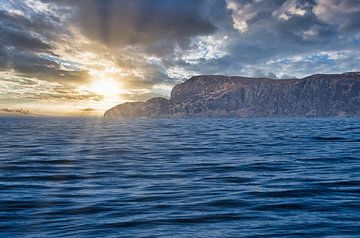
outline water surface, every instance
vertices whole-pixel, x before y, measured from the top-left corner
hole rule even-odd
[[[107,122],[95,119],[73,118],[17,118],[1,117],[0,125],[0,237],[319,237],[360,237],[360,118],[312,119],[144,119]]]

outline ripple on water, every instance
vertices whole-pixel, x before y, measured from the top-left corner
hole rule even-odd
[[[358,196],[360,192],[360,121],[356,118],[312,119],[175,119],[143,119],[125,120],[114,123],[95,119],[73,118],[0,118],[0,131],[2,141],[0,145],[0,237],[255,237],[357,237],[360,232],[360,204]]]

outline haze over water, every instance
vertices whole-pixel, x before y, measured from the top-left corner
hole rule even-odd
[[[359,118],[315,119],[311,118],[295,119],[147,119],[125,120],[114,122],[85,118],[63,118],[1,117],[0,122],[0,237],[207,237],[357,237],[360,233],[360,135]]]

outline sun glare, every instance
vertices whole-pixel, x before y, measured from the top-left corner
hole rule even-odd
[[[120,93],[120,86],[118,82],[113,79],[109,78],[104,78],[102,79],[98,79],[94,81],[90,87],[91,91],[92,91],[97,94],[107,97],[111,97],[115,96]]]

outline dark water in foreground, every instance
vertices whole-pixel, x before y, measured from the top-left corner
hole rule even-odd
[[[165,120],[129,120],[116,123],[109,123],[93,119],[19,118],[0,118],[0,237],[318,237],[360,237],[360,119],[191,119]]]

